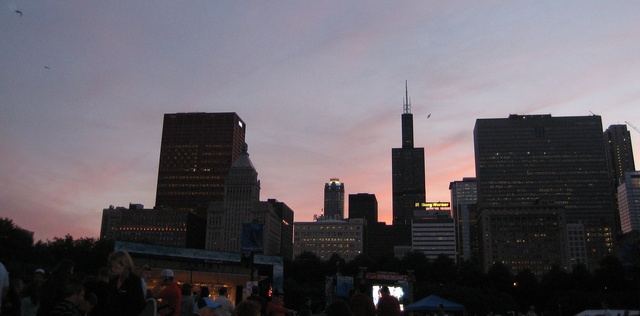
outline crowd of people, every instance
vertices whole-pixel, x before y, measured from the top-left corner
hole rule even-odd
[[[137,270],[130,255],[125,251],[115,251],[109,255],[105,267],[100,268],[95,275],[80,280],[74,273],[74,262],[70,260],[63,260],[47,275],[44,269],[36,269],[27,285],[21,278],[9,278],[9,273],[0,261],[0,286],[2,286],[2,296],[0,300],[0,316],[159,316],[313,316],[312,299],[307,297],[298,311],[286,307],[284,301],[284,292],[280,289],[274,289],[270,300],[260,294],[260,289],[255,285],[251,290],[251,294],[236,305],[229,297],[229,293],[226,287],[218,287],[216,299],[212,299],[208,287],[200,286],[197,292],[191,283],[178,284],[171,269],[162,270],[156,287],[149,289],[147,285],[153,282],[151,268],[146,265]],[[361,286],[355,290],[349,299],[334,299],[323,311],[327,316],[400,316],[400,306],[397,298],[390,295],[387,287],[381,287],[378,306],[374,306],[373,299],[367,294],[367,287]]]

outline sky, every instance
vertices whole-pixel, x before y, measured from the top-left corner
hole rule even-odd
[[[304,1],[128,1],[36,1],[0,0],[0,217],[10,217],[16,225],[33,232],[35,241],[71,235],[75,238],[98,238],[103,208],[139,203],[150,209],[154,206],[163,118],[164,113],[193,112],[236,112],[247,125],[246,143],[261,183],[261,200],[275,198],[295,210],[295,221],[308,221],[322,212],[324,185],[334,176],[345,184],[345,194],[368,193],[377,195],[380,220],[391,224],[391,149],[401,147],[401,118],[406,80],[413,114],[415,146],[425,148],[427,201],[450,201],[449,182],[474,176],[473,128],[477,118],[506,118],[510,114],[550,114],[554,116],[601,115],[603,128],[628,121],[640,129],[640,1],[632,1]],[[630,128],[635,156],[640,157],[640,132]]]

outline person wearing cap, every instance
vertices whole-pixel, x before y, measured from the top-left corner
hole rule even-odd
[[[214,302],[211,298],[207,297],[202,297],[197,300],[194,305],[194,315],[205,316],[217,316],[216,311],[220,306],[220,305]]]
[[[288,314],[293,315],[296,311],[286,308],[284,305],[284,293],[278,289],[274,289],[272,300],[267,304],[266,310],[266,314],[270,316],[284,316]]]
[[[111,278],[109,284],[109,292],[107,298],[107,315],[137,316],[144,308],[146,304],[142,289],[141,280],[133,271],[134,268],[133,261],[128,252],[121,250],[109,255],[107,265],[111,272]]]
[[[163,288],[160,291],[157,296],[159,303],[159,311],[162,316],[180,316],[182,299],[182,290],[178,283],[174,282],[174,272],[170,269],[166,269],[161,272],[160,277],[161,277],[160,284]]]
[[[34,271],[32,282],[33,283],[42,284],[45,278],[45,270],[41,268],[39,268]]]
[[[377,307],[378,315],[381,316],[399,316],[401,311],[400,312],[400,307],[399,300],[394,296],[390,295],[390,291],[387,285],[382,287],[379,291],[380,298],[379,298]]]

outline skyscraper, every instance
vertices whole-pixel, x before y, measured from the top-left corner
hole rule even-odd
[[[329,182],[325,184],[324,193],[324,214],[325,218],[330,219],[344,219],[344,190],[345,192],[344,183],[339,182],[341,181],[337,178],[331,178]]]
[[[549,115],[511,115],[505,119],[477,119],[474,131],[474,140],[479,214],[486,208],[554,203],[563,206],[567,224],[582,223],[584,227],[586,242],[587,263],[590,268],[595,268],[602,257],[612,253],[615,222],[608,167],[603,138],[601,116],[565,117],[553,117]]]
[[[291,257],[293,250],[292,242],[294,213],[287,205],[274,199],[266,201],[260,201],[260,180],[258,180],[258,174],[249,157],[247,144],[244,144],[242,153],[235,161],[231,167],[225,181],[223,201],[210,203],[207,212],[206,243],[206,249],[211,250],[230,252],[255,252],[267,255],[275,255]],[[261,233],[254,230],[254,233],[242,234],[243,230],[247,224],[257,224],[261,229]],[[262,239],[262,249],[253,246],[260,245],[259,239]]]
[[[207,234],[206,249],[231,252],[240,252],[242,248],[242,238],[243,224],[255,223],[263,226],[263,252],[270,255],[280,253],[280,246],[281,230],[280,221],[269,203],[260,201],[260,182],[258,178],[258,174],[249,157],[247,144],[244,144],[242,153],[233,163],[225,180],[223,201],[209,204],[207,220]]]
[[[349,218],[362,218],[366,219],[368,224],[372,224],[378,222],[378,203],[375,194],[361,193],[356,194],[349,194]]]
[[[610,125],[604,133],[605,146],[608,160],[612,191],[611,193],[614,199],[614,203],[616,220],[616,232],[624,231],[621,226],[621,214],[623,211],[619,204],[621,199],[618,198],[618,187],[625,181],[625,172],[635,171],[635,166],[630,133],[627,129],[626,125]]]
[[[624,233],[628,233],[634,230],[640,231],[640,171],[628,171],[623,174],[625,178],[618,187],[618,200],[621,225],[621,231]]]
[[[405,98],[403,106],[402,123],[402,148],[392,148],[392,183],[393,225],[406,225],[410,227],[416,203],[422,203],[426,201],[425,177],[425,163],[424,148],[414,148],[413,121],[413,116],[411,112],[411,105],[408,96],[408,88],[405,82]]]
[[[268,204],[272,206],[273,210],[280,220],[281,230],[280,255],[284,258],[288,260],[293,260],[293,235],[294,213],[292,209],[286,204],[275,199],[267,199]]]
[[[156,207],[168,207],[179,210],[187,210],[204,214],[209,202],[222,200],[224,193],[224,183],[230,168],[232,164],[241,153],[245,138],[246,125],[236,113],[174,113],[164,115],[164,119],[159,164],[156,200]]]
[[[616,188],[624,179],[624,173],[628,171],[635,171],[635,166],[630,131],[627,130],[626,125],[610,125],[604,133],[605,142],[605,146],[612,174],[611,173],[613,183]]]
[[[457,181],[451,182],[449,187],[451,195],[451,207],[452,213],[456,226],[456,249],[458,258],[464,261],[470,260],[473,258],[478,259],[478,243],[477,218],[477,209],[476,205],[477,199],[477,187],[475,178],[469,178],[465,177],[462,181]]]

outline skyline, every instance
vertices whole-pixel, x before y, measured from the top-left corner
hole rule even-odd
[[[414,118],[414,147],[425,147],[427,201],[449,201],[449,182],[475,176],[472,129],[478,118],[506,118],[510,114],[550,114],[554,116],[585,116],[594,113],[602,117],[603,128],[628,121],[640,128],[640,42],[632,40],[640,35],[640,2],[570,1],[559,3],[549,1],[417,2],[371,1],[365,6],[337,1],[264,3],[259,1],[195,3],[109,1],[105,3],[62,1],[51,3],[4,1],[0,7],[0,49],[4,52],[0,67],[0,216],[12,219],[16,225],[34,232],[35,241],[71,234],[75,238],[99,236],[102,208],[140,203],[152,209],[155,197],[163,115],[172,112],[236,112],[247,125],[246,141],[262,187],[260,199],[275,198],[295,210],[295,221],[310,221],[323,208],[323,186],[333,177],[345,184],[345,202],[349,194],[372,193],[378,198],[379,220],[391,224],[391,148],[401,148],[401,118],[406,79]],[[640,133],[629,126],[636,158],[640,155]]]

